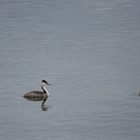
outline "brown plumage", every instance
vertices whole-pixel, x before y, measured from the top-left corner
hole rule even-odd
[[[22,97],[29,98],[44,98],[48,97],[47,94],[41,91],[32,91],[27,93]]]

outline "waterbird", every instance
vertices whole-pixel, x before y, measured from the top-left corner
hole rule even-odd
[[[46,85],[51,85],[45,80],[40,81],[42,82],[41,87],[43,91],[34,91],[36,90],[32,91],[31,91],[27,93],[25,93],[23,97],[28,99],[32,98],[36,98],[37,100],[37,98],[46,99],[48,98],[50,94],[49,93],[47,89],[46,90]]]

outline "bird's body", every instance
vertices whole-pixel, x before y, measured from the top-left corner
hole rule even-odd
[[[42,98],[43,100],[43,98],[47,99],[49,95],[49,93],[44,84],[49,85],[50,85],[47,81],[43,80],[42,79],[42,83],[41,87],[43,91],[31,91],[27,93],[25,93],[23,97],[26,98],[30,99],[31,98]]]
[[[23,96],[26,98],[44,98],[48,97],[47,94],[41,91],[32,91],[27,93]]]

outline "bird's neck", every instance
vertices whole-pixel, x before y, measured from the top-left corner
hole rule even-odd
[[[45,86],[41,85],[43,86],[41,86],[45,94],[46,93],[48,97],[50,95],[48,91]]]

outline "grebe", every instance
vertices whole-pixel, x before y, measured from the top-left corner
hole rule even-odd
[[[43,98],[47,99],[49,96],[50,95],[48,91],[45,86],[46,85],[51,85],[45,80],[40,81],[42,82],[41,87],[43,91],[32,91],[27,93],[22,97],[30,99],[31,98],[38,98],[45,99]]]

